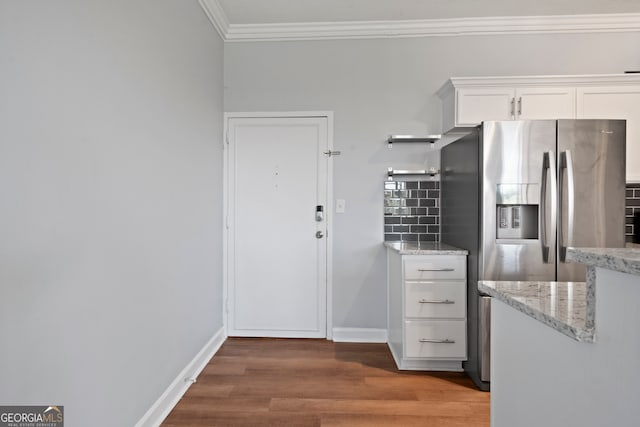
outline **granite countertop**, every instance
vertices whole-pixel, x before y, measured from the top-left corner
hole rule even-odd
[[[384,245],[388,248],[396,251],[403,255],[467,255],[469,251],[439,242],[384,242]]]
[[[640,248],[629,246],[625,248],[567,248],[567,260],[588,265],[586,282],[538,282],[516,281],[479,281],[478,290],[496,298],[568,336],[578,341],[591,342],[595,341],[595,324],[596,284],[595,267],[636,275],[640,275]]]
[[[594,342],[594,310],[591,310],[591,296],[585,282],[558,282],[536,281],[479,281],[478,286],[479,290],[505,303],[568,336],[578,341],[585,342]]]
[[[630,247],[632,248],[568,248],[567,255],[567,259],[572,261],[581,263],[589,266],[598,267],[629,274],[640,275],[640,248]]]

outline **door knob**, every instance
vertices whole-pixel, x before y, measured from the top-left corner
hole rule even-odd
[[[324,237],[322,236],[324,236],[322,231],[317,231],[315,235],[317,239],[320,239]]]

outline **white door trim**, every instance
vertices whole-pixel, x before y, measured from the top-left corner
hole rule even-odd
[[[302,118],[323,117],[327,119],[327,144],[328,150],[333,150],[333,111],[286,111],[284,112],[224,112],[224,132],[223,136],[224,156],[223,189],[223,320],[225,335],[228,335],[228,306],[229,284],[228,276],[229,260],[228,254],[229,242],[229,233],[227,228],[229,212],[229,160],[228,139],[229,119],[236,118]],[[331,341],[333,337],[333,309],[332,305],[333,297],[332,283],[333,249],[333,214],[334,210],[333,189],[333,156],[329,156],[327,167],[327,205],[325,210],[326,226],[326,251],[326,339]]]

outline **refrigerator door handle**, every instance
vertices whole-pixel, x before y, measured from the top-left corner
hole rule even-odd
[[[566,257],[567,247],[573,246],[574,224],[574,217],[575,213],[574,206],[574,171],[571,150],[566,150],[560,154],[559,204],[562,208],[565,198],[564,189],[564,182],[563,177],[566,173],[567,191],[566,189],[567,212],[567,237],[565,242],[564,237],[563,216],[563,212],[560,213],[559,218],[558,238],[559,240],[559,261],[566,262]]]
[[[557,228],[557,191],[556,166],[554,151],[544,152],[543,159],[541,191],[541,211],[540,215],[541,231],[541,242],[543,263],[554,263],[554,261],[548,261],[556,257],[550,257],[550,251],[552,246],[556,246],[552,239],[552,245],[549,245],[549,236],[554,236]],[[547,205],[547,195],[550,187],[550,199],[551,209],[549,217],[551,224],[550,231],[547,227],[547,222],[546,217],[548,208]],[[549,175],[551,178],[551,182],[549,185]]]

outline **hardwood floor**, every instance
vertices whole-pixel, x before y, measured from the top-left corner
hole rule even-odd
[[[163,427],[238,426],[270,426],[375,427],[379,426],[480,427],[489,426],[489,393],[478,391],[464,374],[398,371],[386,344],[336,343],[324,340],[291,339],[229,338],[164,422]]]

